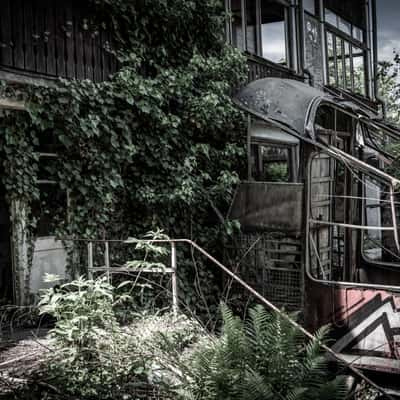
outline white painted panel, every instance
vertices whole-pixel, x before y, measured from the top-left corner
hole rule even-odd
[[[67,276],[66,270],[67,262],[67,252],[62,242],[57,240],[53,237],[45,237],[36,239],[34,249],[32,267],[29,278],[29,290],[31,294],[37,294],[40,289],[48,288],[54,285],[56,283],[44,282],[43,279],[46,273],[60,276],[60,278],[66,278]]]

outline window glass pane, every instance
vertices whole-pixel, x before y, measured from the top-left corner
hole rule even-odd
[[[351,63],[350,49],[350,45],[348,42],[344,41],[344,47],[345,67],[345,81],[346,81],[345,85],[346,89],[351,90],[352,90],[352,82]]]
[[[335,62],[334,41],[333,36],[329,31],[327,34],[327,42],[328,64],[328,81],[329,85],[335,85],[336,83],[336,77]]]
[[[336,37],[336,45],[337,63],[338,85],[340,88],[344,88],[344,59],[343,48],[342,46],[343,42],[341,38]]]
[[[354,91],[363,95],[367,94],[366,93],[365,70],[364,55],[362,49],[353,46],[352,50],[353,54],[354,84]]]
[[[337,18],[338,18],[336,14],[328,9],[325,9],[325,21],[332,25],[336,27],[338,27],[338,23]]]
[[[372,227],[389,227],[393,226],[391,205],[388,186],[374,180],[369,177],[365,177],[364,182],[365,198],[364,211],[365,225]],[[363,246],[364,256],[371,261],[398,263],[400,260],[394,239],[393,231],[382,231],[371,229],[364,232],[363,241]]]
[[[345,20],[340,17],[338,19],[339,25],[338,23],[338,28],[345,33],[349,35],[351,35],[351,24]]]
[[[285,11],[284,7],[276,3],[262,2],[261,9],[261,23],[262,45],[262,53],[263,57],[277,63],[287,64],[286,49],[287,49],[286,34]]]
[[[244,49],[244,36],[242,26],[242,17],[243,19],[241,8],[241,0],[231,0],[232,25],[232,45],[240,49]]]
[[[247,44],[247,48],[246,46],[247,51],[253,54],[257,54],[257,46],[256,17],[256,0],[246,0],[246,30],[247,38],[246,36]]]
[[[328,84],[341,88],[346,89],[365,96],[366,94],[365,56],[363,50],[356,46],[352,46],[350,42],[340,37],[332,32],[327,31],[327,46],[328,68]]]
[[[309,12],[310,13],[314,15],[315,13],[315,0],[303,0],[303,6],[304,10]]]
[[[361,42],[363,42],[363,30],[355,26],[353,26],[353,35],[352,33],[353,38]]]
[[[252,176],[256,181],[269,182],[290,182],[289,157],[289,148],[270,145],[262,145],[254,144],[251,146],[252,156],[251,160],[252,168]]]

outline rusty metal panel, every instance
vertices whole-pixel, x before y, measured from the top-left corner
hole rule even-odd
[[[233,271],[267,299],[279,307],[291,311],[300,311],[303,306],[304,291],[302,261],[302,240],[280,232],[269,232],[267,233],[253,233],[241,234],[234,237],[231,244],[226,247],[225,262]],[[248,296],[239,285],[233,284],[228,301],[234,301],[240,299],[247,303]]]
[[[238,106],[257,117],[266,118],[275,123],[282,124],[300,135],[308,137],[310,133],[306,129],[307,118],[309,114],[309,109],[315,102],[324,100],[328,102],[335,102],[334,98],[320,90],[310,86],[304,83],[289,79],[269,78],[254,81],[241,89],[235,97],[235,101]]]
[[[347,286],[332,286],[306,280],[305,318],[306,326],[310,329],[316,330],[320,327],[328,324],[333,327],[331,335],[335,342],[331,348],[338,353],[347,361],[357,367],[362,369],[396,374],[400,373],[399,347],[400,314],[400,299],[399,294],[384,290],[351,287]]]
[[[239,185],[231,208],[229,217],[232,219],[237,219],[241,224],[242,229],[246,231],[271,231],[300,232],[302,223],[302,213],[304,184],[284,183],[244,182]]]

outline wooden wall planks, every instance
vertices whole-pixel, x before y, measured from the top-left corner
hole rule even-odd
[[[87,7],[73,0],[3,0],[0,15],[0,67],[33,75],[81,79],[90,79],[98,82],[107,79],[117,68],[115,57],[108,50],[110,39],[110,33],[103,31],[97,31],[86,16],[89,15]]]

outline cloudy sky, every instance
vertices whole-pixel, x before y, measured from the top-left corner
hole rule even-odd
[[[390,60],[393,56],[393,49],[396,48],[400,51],[400,0],[377,0],[378,26],[378,56],[380,60]]]

